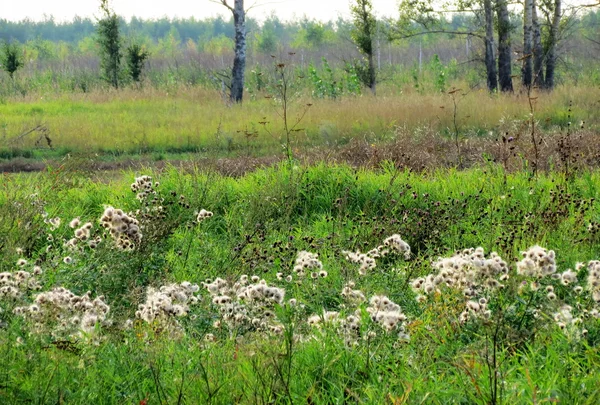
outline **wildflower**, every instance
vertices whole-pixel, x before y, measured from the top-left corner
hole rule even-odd
[[[49,224],[50,224],[52,230],[55,230],[59,228],[61,223],[61,218],[57,217],[45,220],[45,222]]]
[[[521,254],[525,257],[517,263],[517,273],[522,275],[540,278],[554,274],[556,272],[555,255],[554,251],[545,249],[536,245]]]
[[[401,239],[400,235],[394,234],[384,240],[384,246],[387,246],[397,253],[404,255],[405,259],[409,259],[411,254],[410,246],[406,242]]]
[[[319,272],[319,277],[324,278],[326,278],[328,275],[327,271],[322,270],[322,271]]]
[[[135,317],[149,323],[157,323],[167,330],[174,332],[179,332],[180,326],[176,319],[186,316],[189,311],[189,306],[196,304],[199,300],[194,295],[195,292],[199,291],[199,287],[188,282],[184,282],[180,284],[170,284],[163,286],[158,289],[148,288],[146,302],[138,306],[138,310]]]
[[[100,296],[92,300],[89,292],[79,297],[65,288],[59,287],[50,291],[38,294],[30,306],[15,308],[15,314],[23,316],[37,326],[34,330],[38,333],[50,333],[53,337],[78,335],[82,332],[89,334],[94,332],[97,324],[104,324],[108,322],[107,316],[110,308],[104,301],[104,297]]]
[[[100,242],[101,242],[101,238],[95,238],[97,239],[93,239],[89,241],[88,242],[88,246],[92,249],[96,249]]]
[[[295,263],[293,270],[299,276],[303,276],[306,271],[313,270],[321,270],[323,266],[321,261],[318,258],[318,254],[312,253],[305,251],[299,251],[296,258]]]
[[[134,178],[134,183],[132,183],[130,187],[133,192],[137,193],[136,198],[141,201],[144,201],[148,196],[152,194],[156,194],[156,193],[153,187],[152,177],[146,175]]]
[[[364,254],[359,251],[355,252],[346,251],[342,251],[346,259],[350,262],[360,264],[359,271],[359,275],[366,275],[368,270],[374,269],[376,267],[376,263],[375,259],[367,254]]]
[[[137,243],[141,242],[142,238],[142,234],[140,230],[139,223],[135,217],[131,214],[125,214],[122,210],[111,207],[107,207],[104,212],[100,220],[103,227],[109,230],[109,232],[117,247],[123,250],[130,250],[134,249]]]
[[[588,267],[587,288],[591,291],[592,295],[592,299],[597,302],[600,302],[600,260],[593,260],[588,263]]]
[[[27,260],[26,260],[22,258],[18,260],[16,264],[18,265],[16,266],[23,267],[27,264]]]
[[[321,323],[321,317],[318,315],[311,315],[307,320],[308,325],[315,326]]]
[[[69,224],[69,227],[73,229],[77,228],[80,224],[80,220],[78,216],[77,218],[72,219]]]
[[[351,281],[346,284],[342,290],[341,294],[344,298],[352,303],[359,304],[366,300],[365,295],[359,290],[353,289],[355,285]]]
[[[70,256],[67,256],[63,258],[63,262],[66,264],[70,264],[74,261],[73,260]]]
[[[410,336],[407,332],[403,331],[400,331],[398,335],[398,340],[401,341],[406,342],[410,342]]]
[[[488,289],[492,290],[504,287],[497,279],[506,280],[508,273],[508,265],[497,253],[493,252],[486,258],[483,248],[479,247],[457,252],[454,256],[445,258],[438,258],[438,260],[432,263],[432,267],[437,271],[429,275],[424,278],[422,277],[412,281],[411,286],[418,293],[430,294],[442,285],[453,288],[461,289],[466,297],[472,297],[479,291]]]
[[[373,296],[369,301],[369,305],[366,310],[371,316],[372,320],[380,324],[385,330],[389,332],[399,327],[401,323],[407,319],[405,315],[401,311],[400,306],[393,302],[386,296]]]
[[[71,250],[72,250],[77,247],[78,238],[72,238],[71,239],[67,241],[64,245],[66,247]]]
[[[205,219],[213,216],[213,212],[208,211],[204,209],[201,209],[197,214],[196,218],[196,222],[200,223],[201,222]]]

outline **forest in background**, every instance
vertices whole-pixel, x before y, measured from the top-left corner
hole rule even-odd
[[[477,33],[478,16],[465,13],[454,13],[437,21],[437,31],[429,33],[416,25],[411,34],[398,40],[390,37],[390,21],[381,21],[374,41],[376,66],[380,72],[379,79],[395,88],[413,87],[418,90],[427,82],[437,90],[445,90],[449,81],[460,79],[471,88],[485,87],[484,43],[479,36],[464,33]],[[93,19],[77,17],[68,22],[58,22],[50,17],[43,21],[9,21],[0,19],[0,42],[21,44],[23,66],[12,82],[4,71],[0,73],[0,93],[4,96],[40,91],[87,91],[105,85],[99,76],[100,62],[96,23]],[[140,44],[149,55],[145,63],[144,80],[155,86],[201,85],[219,89],[230,68],[234,45],[234,23],[221,17],[201,20],[164,18],[153,20],[132,18],[128,21],[119,17],[120,34],[126,44]],[[315,91],[314,79],[333,74],[329,69],[348,72],[351,65],[360,55],[351,38],[352,21],[341,19],[325,22],[304,18],[293,21],[283,21],[273,14],[260,23],[249,15],[246,22],[248,47],[247,56],[247,89],[251,92],[261,91],[261,74],[272,67],[274,60],[291,60]],[[600,57],[600,11],[591,10],[563,20],[562,36],[559,46],[557,82],[600,84],[600,71],[597,64]],[[511,18],[511,30],[514,72],[518,72],[521,63],[523,27],[521,15],[513,14]],[[316,70],[311,76],[310,67]]]

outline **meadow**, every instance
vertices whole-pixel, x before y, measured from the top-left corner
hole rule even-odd
[[[241,106],[227,106],[221,99],[219,93],[205,88],[181,86],[169,91],[153,87],[124,89],[119,91],[101,90],[88,93],[35,93],[21,97],[15,96],[0,103],[0,161],[5,162],[16,159],[35,162],[44,159],[55,162],[70,154],[87,154],[88,158],[109,162],[123,160],[189,160],[190,154],[204,158],[227,158],[280,156],[282,146],[286,141],[283,129],[280,96],[276,91],[264,91]],[[336,99],[315,99],[304,86],[289,93],[288,120],[294,123],[301,118],[292,135],[290,142],[297,155],[322,150],[337,150],[357,141],[375,145],[385,145],[407,139],[436,138],[442,142],[459,137],[461,141],[487,143],[508,132],[513,137],[528,131],[522,127],[528,124],[532,111],[538,131],[553,136],[571,130],[585,129],[595,133],[600,123],[597,112],[600,105],[597,86],[563,86],[551,93],[542,92],[490,95],[484,89],[472,90],[464,83],[456,83],[456,87],[444,92],[429,92],[422,94],[409,87],[382,86],[377,98],[368,94],[340,97]]]
[[[557,170],[533,174],[529,169],[506,173],[501,165],[490,161],[469,169],[434,169],[417,172],[384,161],[377,169],[328,164],[305,165],[287,161],[233,178],[197,167],[94,173],[69,160],[38,174],[5,174],[0,177],[0,343],[0,403],[81,404],[316,403],[564,403],[593,404],[599,402],[600,279],[600,174],[594,169]]]
[[[599,403],[600,341],[600,158],[597,86],[569,83],[550,93],[540,91],[491,94],[458,81],[443,91],[382,84],[377,95],[359,94],[317,98],[304,84],[283,95],[276,85],[251,93],[243,105],[227,105],[218,91],[198,86],[100,88],[84,92],[28,92],[6,96],[0,104],[0,228],[0,404],[298,404],[452,404],[553,403],[594,404]]]

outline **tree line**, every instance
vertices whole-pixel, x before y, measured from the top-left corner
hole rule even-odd
[[[507,0],[457,0],[440,6],[430,0],[405,0],[400,3],[398,17],[383,19],[376,18],[370,0],[354,0],[351,5],[352,20],[340,19],[326,23],[305,19],[284,23],[273,14],[261,24],[248,16],[243,0],[213,0],[229,10],[231,17],[228,21],[221,17],[204,20],[186,19],[163,19],[146,21],[133,18],[127,23],[111,9],[108,0],[100,0],[101,16],[96,20],[76,18],[70,23],[57,24],[51,17],[38,23],[27,20],[16,22],[0,21],[0,39],[5,40],[0,53],[0,65],[11,77],[24,64],[18,43],[30,40],[79,41],[94,38],[101,62],[102,77],[114,87],[118,87],[124,65],[133,82],[139,81],[149,54],[147,47],[148,39],[159,41],[167,35],[178,39],[179,43],[195,38],[198,43],[226,37],[234,51],[234,58],[227,84],[232,102],[241,102],[243,98],[248,36],[259,51],[267,53],[274,52],[285,42],[297,47],[316,48],[326,43],[333,44],[351,40],[361,56],[353,61],[353,68],[363,85],[375,93],[378,80],[375,58],[380,42],[400,42],[423,38],[434,39],[440,35],[467,38],[467,44],[472,40],[481,41],[488,89],[493,91],[513,92],[513,65],[521,64],[520,78],[524,88],[536,87],[546,89],[554,88],[556,67],[560,57],[560,44],[568,35],[577,34],[593,43],[598,40],[599,11],[581,13],[570,7],[564,7],[561,0],[524,0],[521,8],[509,9]]]

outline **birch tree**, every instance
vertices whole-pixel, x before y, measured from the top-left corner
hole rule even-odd
[[[494,13],[497,9],[497,0],[449,0],[443,5],[443,9],[453,8],[476,15],[480,23],[471,30],[460,30],[456,31],[437,28],[440,22],[439,17],[440,11],[436,11],[434,7],[435,3],[433,0],[401,0],[400,5],[400,16],[398,24],[398,32],[395,36],[396,39],[431,33],[463,35],[479,38],[484,42],[486,77],[488,91],[495,92],[498,88],[498,71],[496,45],[494,34]],[[425,29],[419,32],[412,32],[414,26],[413,22]],[[505,44],[508,37],[508,32],[503,38]],[[506,9],[506,17],[508,20],[508,13]],[[508,57],[510,61],[510,47]],[[511,86],[509,91],[513,91]],[[507,25],[509,31],[510,25]]]
[[[234,103],[241,103],[243,99],[244,82],[246,59],[246,11],[244,8],[244,0],[233,0],[233,5],[230,5],[230,0],[213,0],[212,2],[221,4],[231,11],[234,20],[235,36],[234,58],[231,76],[230,101]]]

